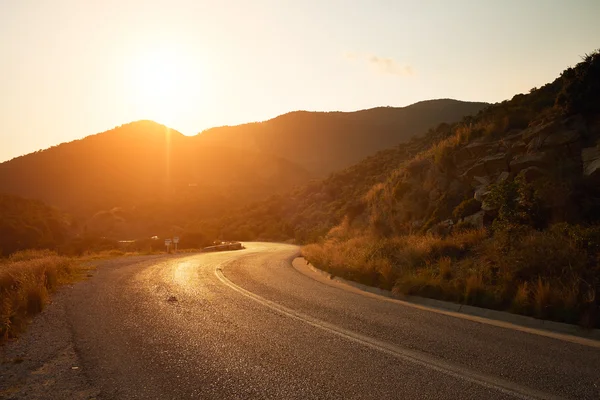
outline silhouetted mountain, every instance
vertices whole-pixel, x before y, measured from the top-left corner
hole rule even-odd
[[[475,114],[487,105],[486,103],[466,102],[448,99],[422,101],[403,108],[382,107],[352,112],[314,112],[300,111],[288,113],[267,121],[234,126],[228,126],[210,129],[201,133],[197,139],[207,144],[233,146],[244,149],[249,149],[283,157],[320,176],[324,176],[334,171],[347,167],[376,152],[396,145],[443,122],[450,123],[458,121],[464,116]]]
[[[105,213],[116,209],[145,226],[158,220],[157,225],[163,225],[168,221],[182,223],[193,217],[212,215],[234,206],[239,206],[250,200],[264,198],[265,193],[275,193],[307,181],[310,175],[303,169],[284,159],[243,149],[207,145],[152,121],[140,121],[121,126],[112,130],[14,159],[0,165],[0,191],[40,200],[73,214],[84,221],[94,215],[92,225],[97,226],[98,212]],[[124,220],[122,215],[108,225]],[[127,218],[125,225],[131,226],[134,221]]]
[[[179,231],[198,219],[225,213],[229,210],[288,190],[309,180],[312,175],[325,173],[341,165],[345,165],[391,143],[396,143],[435,125],[438,121],[454,120],[480,109],[484,103],[468,103],[451,100],[436,100],[416,104],[405,108],[380,108],[349,113],[336,112],[328,113],[293,112],[263,123],[212,129],[194,137],[187,137],[176,131],[151,121],[138,121],[101,133],[13,159],[0,164],[0,191],[43,201],[73,215],[81,228],[96,234],[118,238]]]

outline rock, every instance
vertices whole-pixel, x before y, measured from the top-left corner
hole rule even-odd
[[[527,182],[530,182],[539,178],[545,175],[545,172],[541,168],[534,166],[523,169],[520,172],[521,175],[522,173],[524,177]]]
[[[600,150],[596,147],[582,148],[581,155],[583,163],[583,172],[585,176],[590,176],[600,177]]]
[[[503,182],[504,181],[508,179],[510,175],[510,173],[506,171],[504,171],[497,177],[496,182],[497,183]]]
[[[473,187],[477,188],[478,187],[482,185],[488,185],[491,181],[489,177],[487,176],[474,176],[473,179]]]
[[[547,164],[548,156],[545,152],[539,152],[532,154],[526,154],[519,156],[515,157],[510,163],[510,171],[513,173],[517,173],[526,168],[532,167],[533,166],[542,167]]]
[[[517,141],[521,141],[523,136],[523,131],[518,129],[511,129],[502,139],[503,142],[508,143]]]
[[[480,158],[486,155],[497,143],[488,143],[477,141],[466,146],[465,149],[469,154],[472,159],[476,158]]]
[[[483,185],[481,186],[475,190],[474,195],[474,199],[480,202],[483,202],[484,200],[490,192],[488,185]]]
[[[513,156],[519,154],[523,154],[527,149],[527,144],[523,141],[521,140],[514,143],[513,144],[510,149],[510,152]]]
[[[484,227],[485,213],[483,210],[469,216],[463,218],[463,222],[467,223],[477,228],[481,228]]]
[[[503,153],[499,153],[499,154],[488,156],[482,159],[485,169],[488,175],[495,175],[503,171],[508,171],[509,165],[510,155]]]
[[[474,176],[486,176],[487,174],[485,167],[483,162],[478,162],[466,171],[463,175],[466,179],[467,178],[466,182],[468,182],[472,180]]]
[[[543,147],[550,147],[561,146],[576,142],[580,139],[580,133],[575,130],[568,130],[566,131],[559,132],[549,135],[543,142]]]
[[[560,121],[552,121],[542,125],[531,127],[524,131],[522,136],[525,143],[528,143],[535,138],[541,136],[545,136],[550,134],[560,129],[561,125]]]
[[[600,158],[600,149],[597,148],[599,147],[588,147],[590,148],[586,148],[582,149],[581,154],[582,159],[584,166],[584,167],[595,160]]]

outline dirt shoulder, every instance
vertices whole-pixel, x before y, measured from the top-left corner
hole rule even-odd
[[[0,346],[0,399],[94,399],[101,393],[90,381],[80,363],[74,342],[72,329],[66,313],[67,306],[72,299],[71,292],[73,285],[65,285],[53,294],[51,301],[43,311],[35,317],[25,331],[19,337]],[[91,262],[97,269],[89,271],[89,279],[93,279],[98,270],[107,267],[116,267],[150,259],[154,259],[167,256],[135,256],[104,260],[99,260]]]

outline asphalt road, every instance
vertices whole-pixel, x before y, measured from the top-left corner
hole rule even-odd
[[[600,348],[583,345],[439,314],[334,287],[312,279],[292,268],[291,261],[298,251],[296,246],[250,242],[245,250],[228,252],[145,260],[98,269],[94,277],[72,287],[65,309],[81,371],[97,389],[97,399],[186,399],[190,398],[225,399],[454,399],[555,398],[600,399]]]

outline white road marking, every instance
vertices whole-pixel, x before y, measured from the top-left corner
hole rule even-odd
[[[225,277],[221,268],[217,266],[215,273],[218,279],[223,283],[239,293],[254,300],[263,305],[291,318],[365,346],[412,363],[461,379],[522,399],[540,399],[557,400],[562,398],[558,396],[542,392],[496,377],[470,370],[461,366],[455,365],[422,353],[387,343],[337,326],[298,312],[257,295],[235,284]]]

